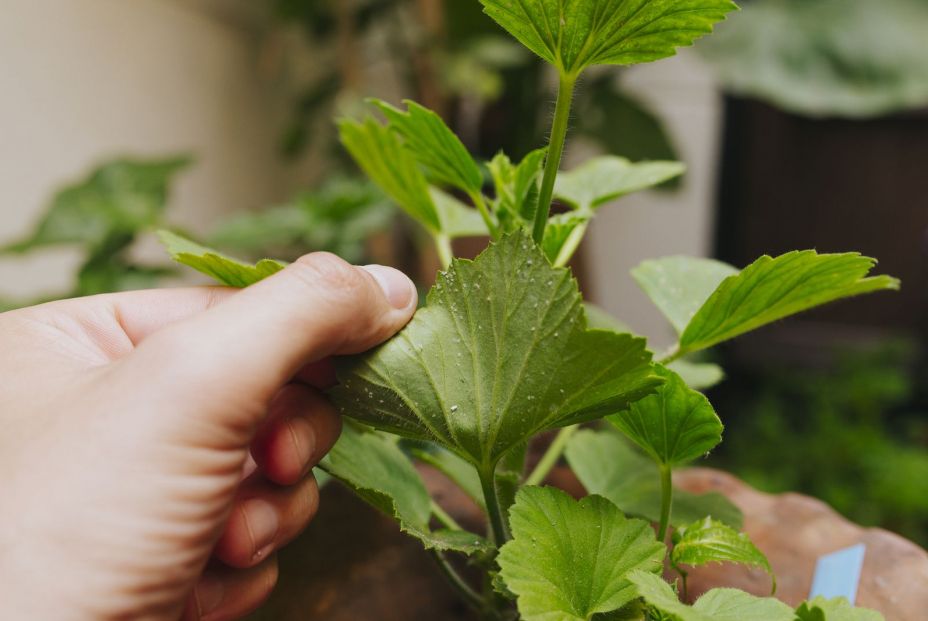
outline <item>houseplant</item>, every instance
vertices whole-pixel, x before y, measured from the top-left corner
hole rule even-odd
[[[372,352],[339,361],[339,384],[330,395],[351,423],[322,467],[368,502],[395,518],[403,531],[420,540],[465,601],[485,619],[568,620],[596,619],[786,621],[818,619],[880,619],[878,612],[852,609],[847,602],[814,600],[795,610],[780,601],[722,588],[708,592],[692,606],[685,604],[687,568],[713,562],[739,562],[770,570],[766,558],[738,529],[739,513],[721,497],[677,494],[672,485],[672,470],[709,452],[721,441],[723,426],[707,399],[694,388],[709,372],[688,357],[785,317],[835,300],[899,286],[890,276],[868,277],[876,261],[856,254],[822,255],[810,250],[760,259],[742,271],[716,261],[676,257],[647,262],[635,270],[635,278],[681,335],[669,352],[652,353],[643,338],[607,329],[589,329],[582,299],[567,266],[600,207],[612,200],[681,175],[683,166],[672,162],[633,163],[616,157],[597,158],[565,174],[559,171],[568,128],[573,91],[585,70],[594,65],[632,64],[660,59],[707,33],[736,6],[728,0],[481,0],[487,13],[528,48],[557,69],[559,92],[548,148],[530,153],[517,163],[502,153],[487,164],[493,192],[487,197],[483,171],[438,115],[410,101],[403,110],[373,101],[385,119],[343,120],[339,126],[344,145],[369,177],[433,237],[444,268],[424,307],[400,335]],[[247,286],[286,267],[282,262],[241,263],[168,232],[161,237],[177,260],[232,286]],[[410,458],[420,459],[440,469],[486,511],[487,532],[465,531],[430,498]],[[560,491],[539,485],[565,451],[569,462],[591,495],[578,501]],[[487,234],[492,245],[473,262],[453,258],[452,239]],[[531,438],[552,428],[561,430],[535,469],[525,472],[525,455]],[[450,559],[464,556],[480,578],[472,581]],[[667,562],[680,578],[672,586],[659,575]],[[641,448],[649,461],[628,452],[624,438]],[[579,425],[602,420],[610,427],[580,431]],[[564,214],[550,215],[554,198],[568,208]]]

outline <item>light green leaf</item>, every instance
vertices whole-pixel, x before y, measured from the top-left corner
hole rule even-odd
[[[588,66],[600,64],[628,65],[656,60],[674,55],[678,47],[691,45],[697,38],[711,32],[715,23],[724,19],[727,13],[737,8],[731,0],[481,0],[486,13],[528,48],[567,75],[576,76]]]
[[[629,409],[609,417],[609,421],[646,452],[660,465],[670,466],[686,463],[704,455],[721,442],[723,426],[711,405],[704,395],[688,387],[681,377],[665,368],[657,366],[655,372],[665,379],[665,383],[653,395],[631,404]]]
[[[450,451],[431,445],[426,449],[415,449],[411,451],[412,455],[421,461],[439,470],[459,487],[477,504],[485,511],[486,505],[480,480],[477,472],[471,464]]]
[[[703,391],[713,387],[724,381],[726,376],[724,370],[717,364],[692,362],[685,360],[678,360],[666,366],[668,369],[680,375],[689,387],[695,390]]]
[[[0,248],[0,252],[20,253],[47,246],[61,244],[81,244],[92,252],[107,243],[112,237],[140,232],[158,225],[166,206],[170,185],[178,173],[190,166],[191,160],[187,156],[160,160],[116,160],[105,164],[94,171],[85,179],[58,192],[33,234],[27,239]]]
[[[630,575],[630,579],[646,602],[661,612],[671,616],[677,621],[794,621],[795,617],[793,610],[785,604],[773,598],[759,598],[735,589],[715,589],[705,594],[691,607],[680,602],[670,585],[657,575],[641,571],[635,571]]]
[[[867,277],[877,261],[855,253],[819,255],[814,251],[795,251],[776,258],[763,257],[737,275],[723,281],[689,323],[680,340],[680,353],[687,353],[707,348],[778,320],[836,300],[883,290],[899,289],[899,281],[888,276]]]
[[[602,308],[592,303],[585,303],[585,309],[589,327],[596,329],[602,329],[622,333],[633,333],[629,326]]]
[[[584,212],[592,210],[623,196],[660,185],[683,174],[686,169],[684,164],[677,162],[649,162],[633,163],[624,158],[613,156],[606,156],[592,159],[569,172],[563,172],[558,176],[555,188],[555,197],[570,204],[573,208]]]
[[[240,288],[247,287],[284,269],[285,264],[274,260],[266,259],[254,264],[247,264],[223,255],[211,249],[167,231],[159,231],[158,235],[162,243],[175,260],[213,278],[224,285]]]
[[[597,432],[584,429],[573,436],[569,443],[565,453],[568,463],[588,493],[603,496],[611,501],[627,514],[642,517],[652,522],[659,522],[661,510],[661,493],[658,469],[654,462],[633,448],[628,440],[615,431],[608,430]],[[743,516],[740,510],[720,493],[692,494],[675,488],[671,525],[677,528],[709,516],[739,530],[743,524]]]
[[[549,218],[542,245],[546,257],[553,263],[557,260],[565,244],[574,232],[580,227],[589,223],[593,216],[572,212],[555,215]]]
[[[883,615],[876,611],[860,608],[855,608],[846,598],[839,598],[828,600],[820,596],[808,602],[804,603],[797,609],[796,613],[800,621],[885,621]]]
[[[366,433],[347,425],[336,445],[320,465],[323,470],[346,485],[371,505],[397,520],[402,530],[421,541],[426,548],[444,551],[448,550],[471,554],[488,550],[490,545],[479,536],[463,531],[440,530],[432,531],[429,526],[431,515],[431,499],[421,479],[409,460],[393,440],[375,433]]]
[[[562,491],[552,488],[527,487],[520,491],[510,513],[513,540],[503,546],[497,559],[507,588],[518,596],[518,610],[525,621],[588,621],[596,614],[619,610],[637,596],[626,576],[635,569],[653,573],[660,570],[665,552],[665,546],[657,541],[648,522],[628,519],[610,501],[594,495],[577,501]]]
[[[538,182],[547,151],[543,148],[531,152],[517,165],[513,164],[507,155],[501,152],[487,165],[493,179],[496,193],[494,208],[505,231],[510,232],[523,225],[533,217],[538,197]]]
[[[387,118],[391,128],[397,131],[402,137],[406,148],[411,152],[415,159],[425,167],[438,182],[450,185],[470,194],[480,193],[483,185],[483,175],[464,145],[436,113],[412,101],[406,100],[407,112],[402,111],[380,100],[373,100]]]
[[[683,333],[691,320],[723,281],[727,278],[739,273],[737,269],[725,263],[710,259],[675,256],[654,260],[646,261],[632,271],[633,276],[639,285],[668,319],[680,335]]]
[[[441,220],[443,233],[452,239],[464,237],[470,237],[485,236],[489,234],[486,224],[478,211],[466,205],[452,196],[432,186],[430,193]]]
[[[387,127],[368,117],[362,122],[343,120],[338,124],[342,142],[363,171],[392,199],[412,217],[433,233],[441,233],[441,219],[429,193],[427,182],[415,158],[410,151],[403,148],[397,135]]]
[[[740,533],[729,526],[711,518],[707,517],[697,522],[678,528],[673,535],[674,545],[670,561],[675,565],[699,566],[719,562],[731,562],[762,568],[773,580],[773,592],[776,592],[776,580],[768,559],[751,541],[745,533]]]
[[[368,354],[339,360],[340,385],[331,394],[342,413],[366,424],[413,439],[438,442],[485,471],[489,471],[508,450],[544,430],[594,420],[621,409],[653,391],[661,379],[653,374],[643,339],[608,332],[587,330],[579,288],[567,269],[553,269],[531,240],[521,230],[492,245],[474,261],[455,260],[448,272],[442,273],[429,295],[427,305],[397,337]]]

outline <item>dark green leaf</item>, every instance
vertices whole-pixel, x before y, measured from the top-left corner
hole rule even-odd
[[[343,413],[364,423],[414,439],[434,441],[456,452],[479,468],[489,471],[508,450],[544,430],[594,420],[616,411],[652,392],[661,381],[651,371],[650,358],[643,339],[601,331],[587,331],[578,286],[567,270],[552,268],[538,248],[520,231],[493,245],[474,261],[456,260],[428,295],[428,304],[397,337],[369,354],[340,360],[340,385],[331,394]]]
[[[789,606],[773,598],[759,598],[735,589],[715,589],[705,594],[691,607],[680,602],[670,585],[657,575],[641,571],[635,571],[630,575],[630,579],[646,602],[661,612],[669,615],[677,621],[795,621],[795,614]]]
[[[652,522],[659,522],[661,509],[661,493],[658,469],[654,462],[634,449],[627,440],[616,431],[596,431],[584,430],[579,432],[570,440],[565,453],[568,463],[588,493],[605,497],[614,503],[625,513],[645,518]],[[742,528],[743,518],[741,511],[722,495],[714,492],[697,495],[676,489],[674,493],[674,502],[670,525],[678,527],[709,516],[737,529]]]
[[[796,611],[799,621],[884,621],[884,617],[879,612],[861,608],[855,608],[846,598],[839,598],[828,600],[823,597],[818,597],[810,601],[802,604]]]
[[[162,243],[175,260],[213,278],[224,285],[240,288],[247,287],[276,273],[284,268],[285,264],[274,260],[266,259],[252,265],[225,256],[215,251],[167,231],[159,231],[158,235]]]
[[[706,454],[721,442],[723,426],[711,405],[704,395],[690,388],[677,374],[659,366],[654,369],[666,381],[654,394],[632,404],[629,409],[609,417],[608,420],[652,457],[658,463],[668,467],[686,463]]]
[[[656,60],[674,55],[678,47],[691,45],[697,38],[711,32],[715,23],[724,19],[727,13],[737,8],[731,0],[481,0],[486,13],[527,47],[548,62],[556,66],[563,75],[576,76],[588,66],[600,64],[628,65]]]
[[[592,159],[569,172],[563,172],[558,176],[555,188],[555,197],[567,203],[581,212],[587,212],[626,195],[657,186],[684,173],[686,169],[684,164],[677,162],[649,162],[633,163],[626,159],[614,156],[605,156]]]
[[[633,600],[637,594],[626,577],[634,570],[660,571],[665,551],[664,545],[655,540],[653,531],[647,522],[627,519],[618,508],[602,497],[591,496],[579,501],[554,488],[527,487],[520,491],[509,515],[514,539],[501,549],[498,560],[506,587],[517,595],[519,612],[525,621],[588,621],[596,614],[618,610]]]
[[[767,558],[751,541],[746,534],[738,532],[729,526],[708,517],[694,523],[678,528],[673,535],[674,547],[670,558],[674,565],[698,566],[717,562],[731,562],[762,568],[773,580],[773,591],[776,592],[776,580]]]

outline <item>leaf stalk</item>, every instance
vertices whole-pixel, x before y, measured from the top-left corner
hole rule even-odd
[[[479,472],[479,476],[487,510],[491,530],[497,547],[501,547],[509,538],[496,487],[495,467],[481,468]]]
[[[442,553],[435,550],[430,550],[431,554],[448,582],[461,597],[470,606],[477,612],[482,614],[486,612],[487,605],[483,597],[467,584],[465,580],[461,577],[448,560]]]
[[[478,210],[486,226],[491,237],[494,241],[498,241],[500,237],[499,228],[493,220],[493,218],[487,205],[486,199],[481,192],[476,192],[469,195],[472,201]]]
[[[450,266],[453,259],[453,252],[450,239],[447,235],[439,234],[434,236],[437,251],[442,267],[442,269],[447,270]]]
[[[673,500],[672,467],[667,464],[660,464],[661,490],[661,513],[657,539],[661,542],[665,542],[669,525],[671,515]]]
[[[558,462],[563,454],[570,439],[579,429],[579,425],[575,425],[561,429],[535,468],[526,480],[524,485],[531,486],[540,485]]]
[[[554,192],[555,184],[560,167],[569,126],[570,115],[576,81],[576,76],[561,74],[554,118],[551,131],[545,169],[534,220],[533,237],[535,242],[540,244],[543,240]]]

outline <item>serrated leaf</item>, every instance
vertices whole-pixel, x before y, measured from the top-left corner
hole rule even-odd
[[[481,193],[483,182],[483,175],[464,145],[436,113],[410,100],[405,100],[407,111],[402,111],[380,100],[373,100],[387,118],[391,128],[397,131],[403,138],[405,148],[409,150],[418,162],[424,166],[438,182],[450,185],[471,194]]]
[[[627,577],[632,570],[659,571],[665,554],[665,546],[656,540],[648,522],[626,518],[619,509],[605,498],[592,496],[576,501],[562,491],[552,488],[527,487],[520,491],[510,513],[513,539],[500,550],[498,561],[505,584],[516,595],[521,618],[527,621],[587,621],[596,614],[619,610],[637,596]]]
[[[448,272],[442,273],[428,297],[428,304],[397,337],[368,354],[339,360],[340,385],[331,394],[342,413],[364,423],[408,438],[435,442],[457,453],[485,472],[493,468],[506,452],[542,431],[598,419],[650,394],[661,380],[651,372],[650,357],[643,339],[602,331],[587,331],[578,285],[566,269],[553,268],[527,236],[521,230],[492,245],[474,261],[455,260]]]
[[[485,222],[477,210],[466,205],[452,196],[432,186],[430,193],[440,217],[442,232],[450,238],[485,236],[489,234]]]
[[[776,580],[768,559],[751,541],[745,533],[738,532],[729,526],[711,518],[707,517],[697,522],[678,528],[673,535],[674,546],[671,555],[671,560],[674,565],[700,566],[711,563],[724,562],[732,562],[761,568],[773,579],[773,591],[776,592]]]
[[[658,463],[665,466],[673,466],[686,463],[704,455],[720,443],[723,426],[707,398],[702,394],[688,387],[681,377],[664,367],[656,366],[655,373],[664,378],[666,382],[657,389],[656,393],[632,404],[627,410],[608,417],[609,421],[646,452]]]
[[[697,38],[711,32],[715,23],[723,20],[728,13],[737,8],[731,0],[481,0],[486,13],[528,48],[568,76],[575,76],[588,66],[601,64],[628,65],[656,60],[674,55],[678,47],[691,45]]]
[[[803,603],[796,611],[799,621],[885,621],[883,615],[876,611],[862,608],[855,608],[846,598],[838,598],[829,600],[820,596],[810,601]]]
[[[623,157],[605,156],[592,159],[570,171],[561,173],[558,177],[555,188],[555,197],[567,203],[581,212],[591,211],[623,196],[660,185],[683,174],[686,169],[684,164],[677,162],[649,162],[633,163]]]
[[[681,256],[675,256],[654,260],[645,261],[631,272],[635,280],[675,328],[678,334],[682,334],[692,319],[713,293],[724,280],[739,273],[736,268],[716,260]]]
[[[854,253],[821,255],[813,251],[796,251],[775,258],[763,257],[737,275],[723,281],[690,321],[680,340],[680,353],[687,353],[707,348],[778,320],[836,300],[879,291],[899,289],[899,281],[888,276],[866,277],[876,264],[876,260]]]
[[[362,432],[349,425],[344,430],[339,440],[319,466],[329,474],[345,484],[365,501],[398,521],[402,530],[421,541],[426,548],[442,551],[455,551],[472,554],[489,550],[491,546],[482,538],[469,532],[446,530],[432,531],[429,526],[431,515],[431,500],[422,480],[408,459],[395,442],[378,434]]]
[[[686,360],[677,360],[666,366],[668,369],[678,374],[686,383],[691,388],[695,390],[703,391],[713,387],[724,381],[726,376],[724,370],[719,365],[708,363],[691,362]]]
[[[232,287],[242,288],[247,287],[284,269],[287,265],[276,260],[266,259],[254,264],[245,263],[234,259],[168,231],[158,231],[158,237],[167,250],[175,260],[213,278],[222,284]]]
[[[494,208],[504,230],[509,233],[533,218],[537,201],[538,182],[547,151],[543,148],[531,152],[517,165],[513,164],[508,156],[500,152],[487,165],[494,183],[496,198]]]
[[[785,604],[773,598],[759,598],[739,590],[731,589],[715,589],[705,594],[691,607],[680,602],[670,585],[659,576],[641,571],[637,571],[630,574],[630,579],[646,602],[663,613],[670,615],[677,621],[794,621],[795,617],[793,610]]]
[[[430,195],[427,182],[413,154],[403,147],[395,132],[370,117],[361,122],[343,119],[339,124],[340,140],[363,171],[393,200],[413,218],[433,233],[441,233],[441,220]]]
[[[192,163],[189,157],[175,157],[168,159],[147,161],[122,159],[109,162],[96,169],[84,180],[64,188],[56,194],[46,213],[29,238],[0,248],[0,252],[20,253],[47,246],[61,244],[81,244],[93,252],[115,236],[135,233],[157,225],[165,209],[170,185],[176,175]]]
[[[658,468],[653,461],[633,448],[628,440],[615,431],[608,430],[599,432],[584,430],[574,435],[568,444],[565,455],[570,466],[588,493],[603,496],[611,501],[627,514],[642,517],[652,522],[659,522],[661,510],[661,492]],[[740,510],[720,493],[693,494],[675,488],[671,525],[677,528],[708,516],[739,530],[743,524],[743,516]]]

